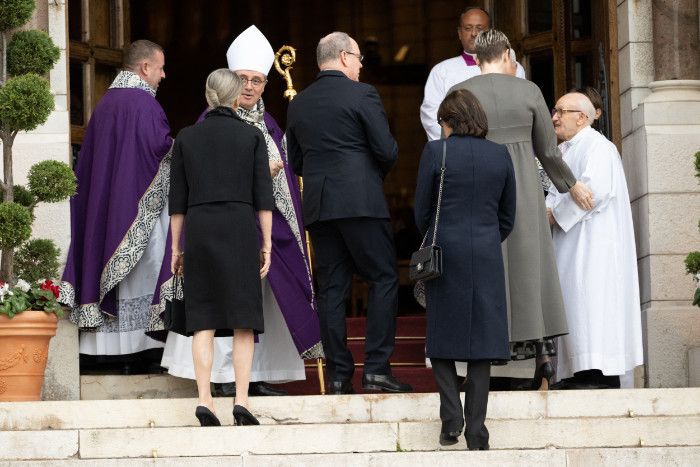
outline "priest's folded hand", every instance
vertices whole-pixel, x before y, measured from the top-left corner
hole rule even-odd
[[[584,184],[580,181],[577,181],[575,185],[571,187],[569,192],[572,197],[576,203],[580,208],[584,210],[589,211],[595,206],[593,194],[589,187]]]
[[[557,223],[556,219],[554,218],[552,208],[547,208],[547,214],[548,220],[550,225],[556,225]]]

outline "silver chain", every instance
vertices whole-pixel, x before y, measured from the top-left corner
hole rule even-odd
[[[446,154],[446,140],[443,140],[443,148],[441,168],[440,180],[438,196],[434,229],[432,244],[432,246],[436,246],[437,231],[439,220],[440,214],[441,202],[443,190],[444,179],[446,168],[445,164]],[[427,235],[425,236],[421,244],[421,248],[424,246]]]

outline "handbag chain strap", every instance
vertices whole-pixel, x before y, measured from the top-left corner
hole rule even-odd
[[[432,246],[436,245],[437,232],[438,228],[443,190],[444,179],[446,168],[445,162],[446,158],[446,141],[444,138],[442,147],[443,149],[442,154],[442,158],[440,180],[437,203],[436,212],[435,223],[433,235]]]

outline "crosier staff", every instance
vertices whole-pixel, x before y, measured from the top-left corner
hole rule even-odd
[[[291,71],[296,60],[296,51],[294,47],[287,45],[283,45],[275,54],[274,64],[275,68],[284,79],[286,83],[287,87],[282,95],[290,101],[295,97],[297,93],[293,86]],[[321,395],[325,394],[325,387],[323,367],[323,360],[318,357],[317,362],[318,375]],[[308,231],[305,231],[306,245],[309,258],[309,270],[312,275],[311,262],[311,256],[312,252],[310,239]],[[303,193],[303,179],[298,177],[300,192]]]

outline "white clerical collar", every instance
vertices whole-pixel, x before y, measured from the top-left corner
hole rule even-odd
[[[572,147],[576,145],[579,141],[583,140],[589,132],[590,131],[596,131],[592,129],[590,125],[588,125],[582,129],[575,135],[569,140],[565,143],[568,143],[567,147]]]

